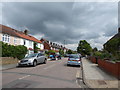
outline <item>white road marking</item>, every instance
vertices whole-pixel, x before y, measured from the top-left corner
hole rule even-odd
[[[76,77],[76,78],[80,78],[80,70],[77,70]]]
[[[79,88],[80,88],[82,87],[78,84],[78,80],[76,80],[76,82]]]
[[[26,76],[19,78],[19,80],[29,77],[31,75],[26,75]]]

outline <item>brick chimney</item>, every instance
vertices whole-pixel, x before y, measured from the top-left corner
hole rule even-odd
[[[28,30],[24,30],[24,34],[28,35],[26,34],[28,34]]]

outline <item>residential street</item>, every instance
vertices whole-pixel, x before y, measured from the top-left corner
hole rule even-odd
[[[80,73],[80,67],[72,66],[67,66],[67,58],[63,58],[62,60],[50,61],[47,62],[47,64],[41,64],[35,67],[20,67],[12,69],[6,70],[5,69],[2,73],[2,82],[3,80],[2,84],[3,88],[79,88],[83,87],[79,85],[77,81],[77,77],[79,77]]]

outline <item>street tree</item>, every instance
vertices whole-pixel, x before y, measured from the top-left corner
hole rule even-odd
[[[60,55],[64,55],[64,53],[63,49],[60,49],[59,52]]]
[[[77,48],[77,52],[82,54],[83,55],[90,55],[91,54],[92,48],[89,43],[85,40],[80,40]]]

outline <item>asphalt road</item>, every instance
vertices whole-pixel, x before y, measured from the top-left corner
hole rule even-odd
[[[77,77],[79,77],[80,73],[80,67],[71,66],[67,66],[67,58],[63,58],[62,60],[50,61],[47,62],[47,64],[42,64],[38,65],[35,67],[20,67],[16,68],[3,71],[2,72],[2,87],[5,88],[81,88],[81,86],[79,82],[78,84]]]

